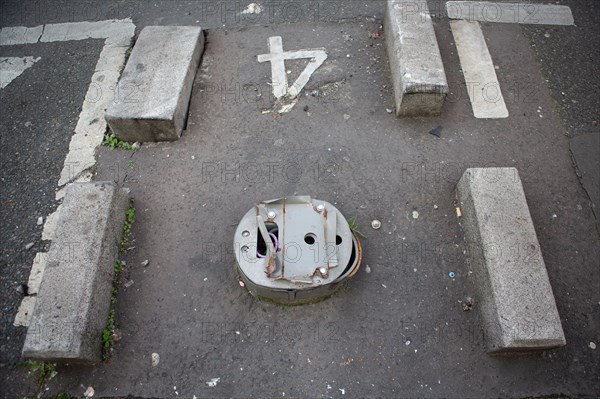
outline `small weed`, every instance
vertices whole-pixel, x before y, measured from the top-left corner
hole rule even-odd
[[[113,286],[111,294],[111,302],[109,314],[107,322],[102,334],[102,345],[103,359],[107,360],[110,354],[110,350],[114,343],[113,334],[116,328],[116,313],[115,309],[118,283],[123,266],[122,261],[117,260],[114,267],[114,273]],[[132,227],[135,220],[135,208],[131,205],[124,214],[126,216],[123,228],[123,237],[120,246],[120,255],[122,254],[128,242]]]
[[[353,217],[348,219],[348,223],[351,230],[354,234],[361,237],[365,239],[368,238],[362,233],[361,233],[358,227],[358,224],[356,220],[357,217],[355,216]]]
[[[123,251],[129,239],[129,234],[130,236],[131,229],[135,220],[135,209],[134,207],[130,207],[126,212],[126,219],[124,223],[123,232],[123,237],[121,243],[121,251]]]
[[[115,265],[114,270],[115,275],[118,275],[122,269],[122,263],[121,261],[117,261]]]
[[[23,363],[23,366],[28,369],[30,373],[35,375],[37,385],[40,390],[48,380],[53,377],[56,370],[56,364],[40,361],[34,361],[30,360]]]
[[[106,326],[102,334],[102,341],[103,359],[105,360],[109,358],[110,350],[114,343],[113,337],[113,333],[116,326],[115,323],[115,312],[114,305],[116,301],[113,296],[111,299],[111,307],[108,318]]]
[[[111,134],[105,136],[102,144],[113,149],[118,148],[119,148],[132,152],[136,152],[137,148],[131,144],[121,140],[117,138],[115,134],[111,132]]]

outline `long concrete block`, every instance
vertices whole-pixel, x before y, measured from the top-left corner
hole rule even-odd
[[[109,311],[115,263],[117,259],[126,210],[129,205],[128,190],[119,188],[112,182],[73,183],[67,189],[58,218],[56,232],[47,256],[47,262],[23,349],[23,357],[51,361],[91,363],[101,361],[102,331],[106,325]]]
[[[442,60],[426,0],[387,0],[385,15],[384,28],[395,98],[397,116],[432,116],[440,114],[446,96],[448,92],[448,86]]]
[[[564,346],[566,342],[549,279],[517,169],[513,168],[472,168],[466,170],[457,186],[457,195],[462,211],[463,222],[478,289],[478,301],[485,332],[487,352],[504,352],[541,350]]]
[[[142,29],[118,84],[113,101],[106,112],[105,117],[113,133],[122,140],[133,142],[173,141],[180,137],[185,124],[194,79],[204,47],[204,36],[200,27],[168,26],[152,26]]]

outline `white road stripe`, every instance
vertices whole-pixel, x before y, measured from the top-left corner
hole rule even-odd
[[[22,74],[26,70],[32,66],[42,58],[39,57],[35,58],[30,56],[26,57],[0,57],[0,89],[4,88],[16,78]]]
[[[95,150],[102,142],[107,125],[103,114],[113,98],[115,90],[126,55],[127,50],[136,28],[130,20],[126,20],[114,20],[91,22],[70,23],[47,25],[40,40],[44,42],[92,39],[105,39],[105,45],[100,55],[86,95],[75,131],[70,144],[58,185],[63,186],[68,183],[77,180],[89,181],[91,177],[85,178],[86,170],[95,165]]]
[[[86,95],[75,131],[71,141],[58,184],[59,187],[73,181],[89,181],[85,172],[95,164],[95,148],[100,145],[107,126],[104,117],[105,110],[114,96],[114,92],[125,58],[128,47],[135,31],[135,26],[129,18],[121,20],[107,20],[103,21],[51,24],[34,28],[18,27],[3,28],[0,34],[0,45],[14,45],[41,42],[49,42],[92,39],[105,39],[105,45],[98,60],[92,80]]]
[[[6,27],[0,29],[0,45],[15,45],[37,43],[43,31],[44,26],[28,27],[18,26],[20,27]]]
[[[460,19],[472,21],[530,24],[559,25],[574,25],[574,21],[571,10],[568,6],[538,4],[514,3],[502,3],[470,1],[450,1],[445,4],[449,19]]]
[[[90,22],[64,23],[46,25],[43,34],[40,39],[41,42],[49,42],[90,39],[106,39],[105,44],[124,46],[128,46],[135,28],[130,19],[123,20],[109,20]]]
[[[454,37],[473,111],[476,118],[486,118],[495,119],[508,117],[508,113],[496,75],[494,65],[482,32],[479,23],[462,20],[449,21]]]
[[[33,264],[28,281],[28,295],[37,295],[40,287],[44,271],[46,267],[47,261],[47,252],[37,252],[33,262]]]
[[[115,94],[115,90],[125,59],[127,50],[135,31],[135,26],[130,19],[87,22],[52,24],[32,28],[22,27],[1,28],[0,33],[0,45],[14,45],[90,39],[104,39],[105,43],[96,65],[77,124],[69,145],[69,150],[67,154],[58,184],[60,190],[55,194],[58,201],[64,194],[64,185],[73,181],[81,182],[90,181],[93,175],[88,171],[95,163],[95,151],[102,141],[107,126],[104,116],[104,112]],[[15,325],[28,326],[35,297],[25,297],[15,318]],[[60,206],[46,218],[42,234],[42,240],[53,240]],[[40,267],[32,267],[31,281],[39,279]]]
[[[56,226],[57,224],[59,212],[61,208],[62,204],[57,207],[57,208],[54,212],[48,215],[44,224],[42,234],[42,241],[49,241],[53,240]]]

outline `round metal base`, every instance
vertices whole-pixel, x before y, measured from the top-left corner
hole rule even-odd
[[[328,298],[340,289],[343,284],[359,270],[362,258],[362,248],[358,237],[353,236],[352,262],[338,279],[330,283],[300,290],[290,289],[275,289],[258,285],[252,282],[244,273],[236,261],[236,269],[240,278],[244,283],[250,294],[260,300],[284,305],[295,306],[319,302]]]

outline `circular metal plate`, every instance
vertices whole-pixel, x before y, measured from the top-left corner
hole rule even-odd
[[[249,211],[242,219],[235,233],[234,248],[238,269],[242,278],[253,294],[282,302],[291,302],[314,299],[333,292],[338,284],[345,278],[353,274],[360,261],[360,247],[350,229],[348,223],[339,210],[326,201],[314,200],[309,197],[290,197],[282,199],[261,202]],[[272,244],[269,251],[268,244]]]

